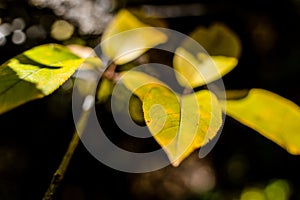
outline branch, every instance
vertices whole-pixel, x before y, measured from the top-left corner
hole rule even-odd
[[[86,124],[86,120],[87,120],[89,114],[89,110],[85,110],[81,116],[77,124],[77,129],[74,133],[71,142],[70,142],[67,150],[58,168],[54,174],[52,178],[51,182],[43,198],[43,200],[52,200],[57,188],[58,188],[64,177],[66,171],[71,160],[80,140],[80,138],[79,134],[81,134]]]

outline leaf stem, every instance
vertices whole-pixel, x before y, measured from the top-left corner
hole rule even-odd
[[[187,95],[192,93],[193,91],[193,89],[188,87],[185,87],[183,91],[183,95]]]
[[[83,132],[84,126],[85,128],[87,118],[88,118],[89,113],[90,112],[87,111],[83,112],[77,124],[77,128],[74,132],[72,139],[69,144],[67,151],[66,151],[62,160],[58,168],[54,174],[52,178],[51,182],[43,198],[43,200],[52,200],[57,188],[58,188],[64,177],[66,171],[72,158],[75,151],[79,143],[80,139],[80,138],[79,134]]]

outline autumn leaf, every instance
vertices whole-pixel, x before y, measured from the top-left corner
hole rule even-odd
[[[300,154],[300,110],[299,106],[292,102],[278,95],[266,90],[260,89],[251,89],[246,97],[241,99],[233,100],[227,100],[226,107],[226,114],[232,117],[243,124],[255,130],[260,133],[267,138],[273,141],[292,154]]]
[[[159,44],[163,43],[167,41],[167,36],[156,28],[148,26],[140,21],[132,14],[126,9],[121,9],[117,14],[110,24],[107,27],[103,34],[102,38],[101,47],[105,55],[109,58],[113,60],[116,64],[121,65],[131,61],[135,59],[144,53],[149,49]]]
[[[198,28],[189,36],[204,48],[204,50],[200,47],[196,49],[192,48],[191,42],[195,42],[187,38],[178,49],[177,47],[173,61],[174,67],[186,80],[179,76],[176,76],[180,84],[186,87],[189,83],[192,87],[196,87],[204,85],[219,79],[233,69],[237,65],[240,54],[241,48],[240,42],[237,36],[228,28],[224,25],[220,24],[215,24],[207,29],[203,27]],[[204,51],[208,51],[208,54]],[[188,80],[188,83],[185,81]]]
[[[222,124],[222,110],[215,95],[207,90],[203,90],[198,92],[187,95],[180,95],[171,91],[166,84],[157,79],[142,72],[134,71],[123,73],[120,80],[127,88],[141,99],[144,116],[144,120],[154,138],[165,151],[173,165],[177,166],[196,149],[208,143],[211,139],[215,137]]]
[[[207,90],[203,90],[189,95],[179,96],[163,86],[159,86],[151,89],[145,96],[143,103],[143,108],[145,121],[149,129],[153,136],[167,154],[173,166],[177,166],[195,150],[203,146],[216,136],[217,133],[222,124],[222,113],[221,108],[215,95]]]

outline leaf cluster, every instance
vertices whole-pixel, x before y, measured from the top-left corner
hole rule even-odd
[[[169,39],[167,35],[157,29],[142,22],[127,10],[120,10],[103,33],[101,47],[104,54],[112,63],[105,71],[98,88],[96,97],[99,103],[107,101],[112,94],[116,84],[121,84],[139,99],[130,103],[131,116],[135,121],[144,122],[156,141],[165,151],[172,164],[176,167],[195,150],[209,143],[221,129],[224,122],[222,116],[226,114],[243,124],[251,128],[279,145],[292,154],[300,154],[300,140],[299,129],[300,110],[298,105],[278,95],[263,89],[250,89],[246,95],[240,96],[241,91],[227,91],[228,96],[237,98],[220,98],[204,86],[221,78],[236,67],[241,53],[241,46],[238,36],[223,24],[214,24],[209,27],[198,27],[190,34],[191,38],[203,46],[209,54],[198,52],[192,52],[188,49],[190,40],[183,41],[177,49],[173,58],[173,68],[177,82],[187,93],[181,94],[172,90],[168,84],[156,77],[140,71],[132,70],[135,66],[135,61],[145,55],[149,49],[164,43]],[[47,96],[56,90],[73,75],[76,70],[90,70],[90,64],[103,70],[103,65],[99,59],[95,57],[85,59],[81,57],[80,50],[56,44],[45,44],[31,49],[9,60],[0,66],[0,115],[29,101]],[[80,88],[84,93],[88,88]],[[136,107],[142,106],[141,111]],[[118,70],[122,68],[130,70]],[[200,87],[201,90],[193,90]]]

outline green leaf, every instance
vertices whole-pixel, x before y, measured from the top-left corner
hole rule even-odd
[[[39,46],[25,52],[9,60],[0,66],[0,114],[12,109],[22,104],[34,99],[41,98],[52,93],[54,91],[61,85],[72,75],[83,60],[78,58],[77,56],[73,54],[65,47],[55,44],[49,44],[45,45]]]
[[[167,154],[174,167],[177,166],[196,149],[208,143],[213,138],[214,138],[222,123],[222,111],[217,99],[212,93],[207,90],[203,90],[196,93],[181,97],[162,86],[153,87],[144,97],[143,108],[145,121],[149,129],[153,136]]]
[[[228,28],[224,25],[220,24],[216,24],[207,29],[202,27],[201,27],[192,32],[190,36],[203,47],[208,53],[210,57],[203,52],[189,52],[190,41],[187,40],[183,42],[182,46],[176,50],[173,62],[174,68],[187,80],[192,87],[195,87],[207,84],[220,78],[232,70],[236,66],[238,62],[238,58],[240,54],[241,48],[240,42],[237,36]],[[188,86],[188,83],[179,76],[176,76],[180,84],[186,87]]]
[[[114,59],[114,62],[119,65],[124,64],[131,61],[135,59],[144,53],[150,48],[162,43],[166,42],[167,38],[165,34],[160,31],[141,22],[133,15],[127,10],[121,9],[117,14],[111,23],[107,27],[103,34],[101,46],[103,51],[110,59]]]
[[[45,44],[47,45],[42,45],[37,47],[31,48],[33,49],[28,50],[21,54],[28,58],[28,59],[33,61],[39,64],[47,66],[59,67],[63,67],[63,61],[71,61],[75,60],[79,58],[78,56],[70,52],[70,50],[64,46],[56,44]]]
[[[251,89],[249,93],[245,98],[238,100],[227,100],[226,109],[226,114],[232,117],[243,124],[257,131],[267,138],[273,141],[292,154],[300,154],[300,132],[299,134],[300,126],[300,108],[294,103],[278,95],[268,91],[261,89]]]

